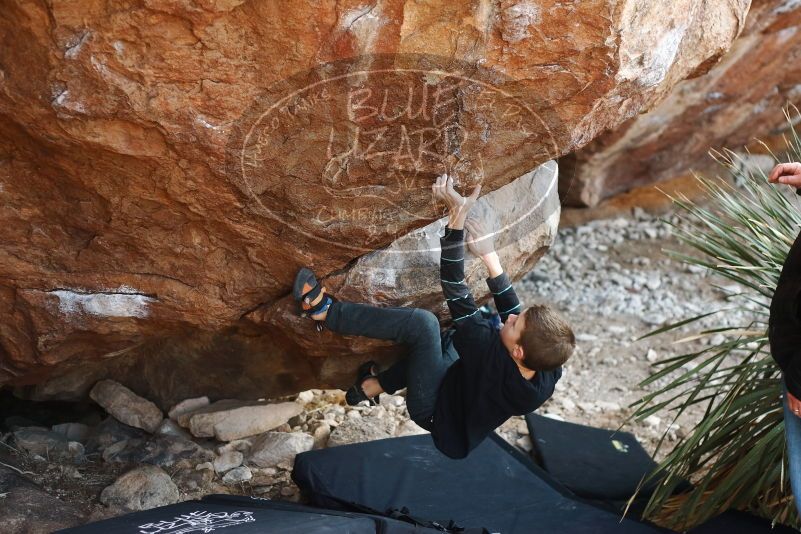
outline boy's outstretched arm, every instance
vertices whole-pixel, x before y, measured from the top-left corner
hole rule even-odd
[[[453,179],[445,175],[441,175],[432,187],[434,199],[445,203],[449,210],[449,221],[441,241],[440,280],[444,296],[456,327],[465,320],[478,314],[478,309],[465,281],[464,268],[464,226],[467,215],[477,199],[481,188],[477,185],[470,197],[463,197],[453,189]]]
[[[519,314],[521,310],[521,304],[516,294],[508,275],[504,272],[498,255],[495,250],[493,236],[480,219],[468,219],[465,223],[465,227],[468,233],[467,244],[471,252],[482,260],[488,271],[487,284],[492,294],[501,321],[505,323],[510,314]]]
[[[477,315],[478,310],[473,297],[465,281],[464,268],[464,229],[452,229],[448,227],[445,231],[445,235],[441,239],[440,280],[444,296],[455,325],[457,326],[466,319]]]

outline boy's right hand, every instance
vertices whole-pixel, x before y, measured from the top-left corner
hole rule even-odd
[[[769,175],[768,180],[771,183],[775,183],[786,184],[796,188],[801,188],[801,163],[796,162],[794,163],[784,163],[776,165]]]
[[[444,174],[438,177],[432,188],[433,198],[437,201],[442,201],[447,207],[449,211],[449,218],[448,227],[452,229],[461,230],[464,226],[465,219],[478,198],[481,189],[481,185],[476,185],[472,193],[469,197],[463,197],[453,188],[453,179],[446,174]]]

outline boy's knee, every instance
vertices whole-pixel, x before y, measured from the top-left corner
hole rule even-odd
[[[435,332],[438,336],[440,327],[438,318],[430,311],[421,309],[417,309],[415,313],[418,317],[419,328],[427,333]]]
[[[430,311],[421,309],[414,309],[412,320],[407,323],[412,335],[418,338],[426,337],[439,338],[440,332],[439,322],[436,316]]]
[[[439,339],[439,320],[436,315],[435,315],[429,311],[418,308],[414,311],[416,316],[414,323],[415,334],[419,337],[428,337],[434,339]]]

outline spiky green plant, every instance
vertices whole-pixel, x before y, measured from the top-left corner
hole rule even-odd
[[[672,257],[730,280],[746,288],[742,297],[749,319],[747,324],[703,328],[698,321],[713,322],[724,310],[691,317],[661,328],[646,337],[697,324],[699,331],[689,338],[724,334],[726,342],[660,361],[642,386],[665,382],[638,402],[633,417],[640,420],[652,414],[667,411],[674,421],[691,406],[702,405],[705,410],[699,424],[661,461],[648,480],[662,480],[646,505],[645,515],[668,527],[682,530],[698,524],[730,508],[748,509],[779,523],[799,525],[792,500],[785,455],[784,426],[781,398],[781,372],[770,355],[767,334],[770,301],[785,258],[801,227],[801,213],[797,201],[781,190],[787,187],[767,184],[767,175],[744,164],[733,151],[712,154],[734,178],[735,187],[725,180],[698,177],[708,197],[701,204],[680,196],[673,198],[681,222],[672,225],[675,237],[693,250],[691,254],[668,252]],[[801,143],[791,121],[786,143],[789,160],[801,162]],[[692,490],[677,493],[685,479],[693,484]]]

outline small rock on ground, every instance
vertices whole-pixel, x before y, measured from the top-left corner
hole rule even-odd
[[[189,420],[190,432],[197,437],[214,437],[222,441],[230,441],[263,433],[286,423],[290,418],[300,414],[303,408],[298,402],[288,402],[272,404],[220,401],[194,413]]]
[[[192,439],[192,436],[171,419],[164,419],[158,428],[155,433],[158,435],[187,439],[188,440]]]
[[[331,431],[330,427],[327,423],[323,422],[316,426],[313,432],[313,448],[318,449],[326,447]]]
[[[252,479],[252,473],[250,469],[246,466],[241,466],[228,471],[223,478],[223,483],[228,484],[234,484],[248,481]]]
[[[161,423],[163,418],[161,410],[153,403],[141,397],[123,385],[111,380],[102,380],[97,383],[90,392],[89,396],[110,414],[123,423],[133,427],[140,428],[151,433],[155,432]]]
[[[314,396],[313,392],[310,390],[300,392],[297,396],[296,401],[302,404],[308,404],[313,400]]]
[[[168,411],[168,415],[169,419],[179,422],[183,427],[188,425],[185,423],[180,423],[179,419],[185,414],[189,414],[209,405],[210,401],[208,397],[204,396],[202,397],[186,399],[178,403]]]
[[[267,432],[254,440],[246,463],[262,467],[271,467],[283,462],[293,462],[296,455],[312,449],[314,442],[314,438],[308,434],[299,432],[286,433],[280,432]]]
[[[393,436],[395,432],[397,424],[392,418],[382,417],[366,416],[359,419],[350,419],[345,421],[331,432],[328,442],[328,447],[369,441],[388,438]]]
[[[208,486],[212,481],[214,477],[214,472],[210,469],[180,469],[172,477],[174,482],[181,490],[193,492],[202,490]]]
[[[213,460],[215,455],[211,450],[206,449],[194,441],[170,436],[156,436],[148,441],[135,457],[135,462],[152,464],[162,466],[171,466],[181,462],[194,464],[198,462]]]
[[[218,473],[223,473],[240,466],[242,464],[244,457],[242,453],[235,450],[225,452],[216,458],[213,463],[214,470]]]
[[[121,476],[111,485],[107,487],[101,492],[100,501],[107,506],[113,506],[132,511],[139,511],[175,503],[179,498],[178,489],[169,476],[164,470],[156,466],[144,465],[130,471]]]
[[[86,448],[87,452],[93,452],[102,451],[106,448],[116,443],[129,439],[144,439],[148,436],[143,430],[126,425],[118,421],[112,417],[108,417],[97,426],[91,430],[86,442]]]
[[[32,455],[37,455],[48,460],[74,462],[82,462],[84,455],[84,446],[79,442],[71,441],[62,434],[37,427],[20,429],[13,433],[17,447]]]

